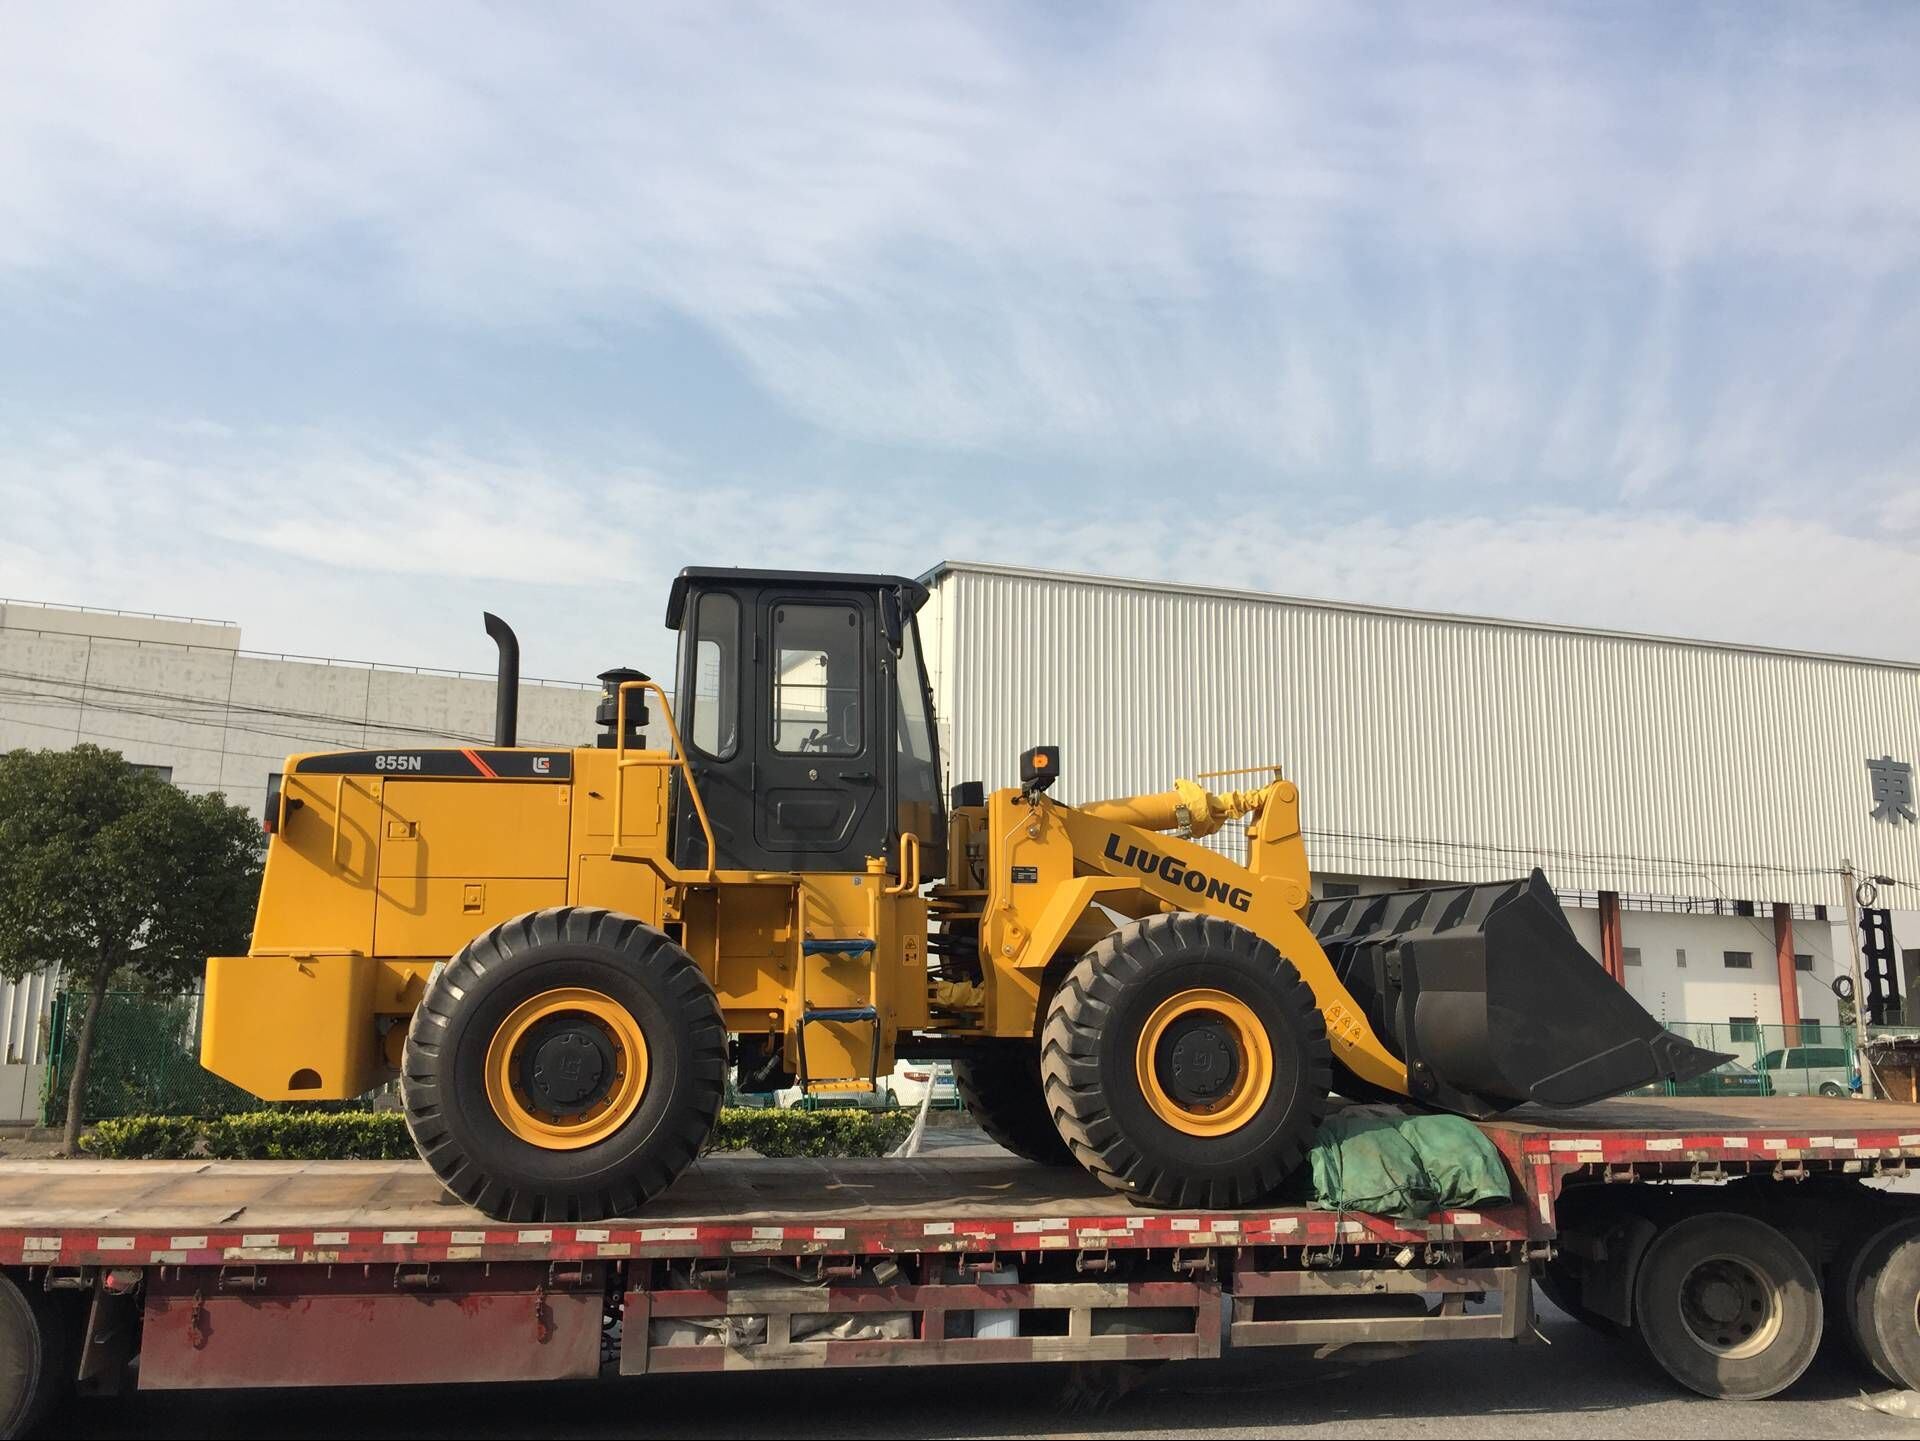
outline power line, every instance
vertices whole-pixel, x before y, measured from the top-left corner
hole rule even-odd
[[[1434,851],[1508,855],[1518,857],[1549,857],[1606,865],[1627,865],[1700,878],[1713,871],[1809,876],[1838,875],[1838,867],[1807,867],[1768,862],[1720,861],[1674,857],[1657,857],[1618,852],[1584,851],[1565,847],[1504,845],[1491,842],[1474,842],[1302,828],[1303,836],[1318,839],[1423,848]]]
[[[327,738],[307,729],[297,731],[227,719],[225,703],[172,693],[90,683],[82,694],[0,688],[0,696],[25,704],[71,706],[139,716],[172,724],[244,731],[259,736],[306,741]],[[490,733],[454,731],[372,716],[360,718],[315,711],[235,704],[231,711],[262,721],[284,721],[303,726],[439,738],[485,744],[492,738]],[[0,669],[0,677],[44,684],[76,684],[62,679]],[[149,700],[164,702],[160,707],[132,703]]]

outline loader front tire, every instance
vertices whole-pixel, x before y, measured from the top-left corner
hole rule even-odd
[[[1080,958],[1053,996],[1042,1033],[1041,1078],[1053,1122],[1075,1157],[1103,1183],[1139,1202],[1171,1206],[1228,1207],[1250,1204],[1274,1192],[1300,1164],[1325,1112],[1331,1073],[1330,1045],[1312,991],[1278,950],[1253,932],[1219,918],[1182,914],[1153,917],[1123,926]]]
[[[1047,1165],[1075,1165],[1074,1157],[1054,1123],[1042,1088],[1037,1050],[1032,1042],[1017,1042],[983,1049],[952,1063],[958,1092],[980,1128],[996,1143],[1026,1160]]]
[[[534,912],[503,923],[473,941],[434,975],[411,1021],[403,1058],[402,1096],[408,1128],[423,1158],[452,1193],[498,1220],[568,1222],[631,1214],[669,1185],[697,1155],[714,1125],[722,1099],[727,1058],[726,1033],[714,990],[689,955],[659,931],[632,917],[597,908],[569,907]]]

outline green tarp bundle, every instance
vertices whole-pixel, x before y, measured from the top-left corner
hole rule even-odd
[[[1325,1209],[1410,1218],[1424,1217],[1436,1209],[1469,1207],[1511,1201],[1511,1186],[1498,1150],[1477,1127],[1457,1115],[1409,1114],[1389,1107],[1353,1106],[1336,1111],[1322,1124],[1309,1154],[1313,1204]]]

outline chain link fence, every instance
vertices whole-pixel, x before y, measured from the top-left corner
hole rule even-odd
[[[1847,1096],[1861,1093],[1863,1060],[1872,1063],[1877,1097],[1911,1102],[1920,1099],[1914,1080],[1920,1073],[1920,1026],[1869,1026],[1866,1033],[1867,1051],[1864,1057],[1856,1027],[1814,1022],[1795,1027],[1736,1022],[1710,1023],[1668,1022],[1668,1029],[1707,1049],[1732,1055],[1734,1059],[1695,1081],[1656,1088],[1663,1093],[1688,1095]]]
[[[199,1065],[201,997],[112,991],[104,997],[97,1021],[82,1111],[84,1122],[137,1114],[211,1116],[258,1109],[262,1103]],[[51,1042],[42,1101],[42,1124],[54,1127],[64,1123],[67,1098],[88,998],[84,993],[61,991],[54,997],[49,1026]]]

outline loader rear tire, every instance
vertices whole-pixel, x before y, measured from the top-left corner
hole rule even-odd
[[[991,1047],[952,1062],[958,1093],[982,1130],[996,1143],[1024,1159],[1046,1165],[1073,1165],[1074,1157],[1054,1123],[1042,1087],[1037,1049],[1031,1041]]]
[[[1274,1192],[1300,1164],[1326,1110],[1331,1070],[1330,1047],[1313,993],[1279,951],[1252,931],[1218,918],[1179,913],[1125,924],[1078,960],[1053,996],[1042,1033],[1041,1077],[1052,1120],[1074,1156],[1103,1183],[1139,1202],[1170,1206],[1229,1207],[1250,1204]]]
[[[718,1116],[727,1066],[726,1031],[714,991],[689,954],[659,931],[630,916],[597,908],[567,907],[531,913],[499,925],[470,943],[432,978],[410,1024],[403,1060],[402,1095],[407,1125],[421,1154],[451,1192],[497,1220],[571,1222],[631,1214],[668,1186],[698,1154]]]

